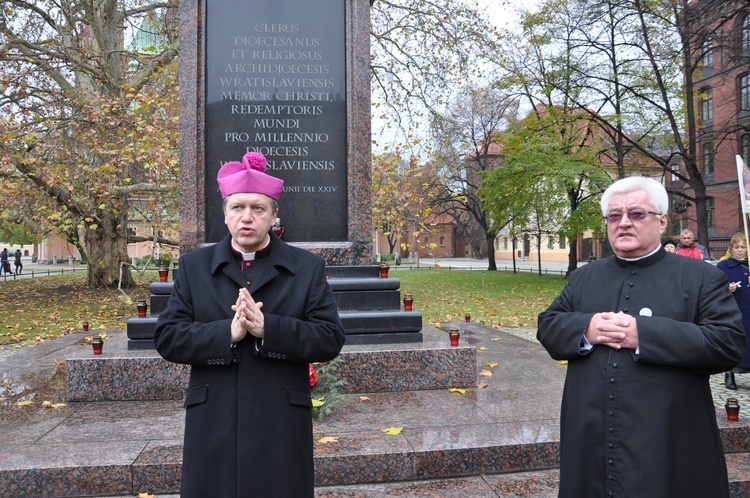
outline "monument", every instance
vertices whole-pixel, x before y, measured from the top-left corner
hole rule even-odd
[[[323,256],[328,265],[365,265],[371,261],[371,178],[369,16],[369,0],[279,0],[272,2],[265,0],[188,0],[182,2],[180,57],[180,240],[182,253],[220,240],[226,233],[215,174],[225,162],[239,160],[248,151],[262,152],[269,161],[269,173],[286,181],[280,205],[285,241]]]

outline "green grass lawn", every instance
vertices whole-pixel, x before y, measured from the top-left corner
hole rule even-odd
[[[414,296],[414,309],[422,313],[425,321],[434,324],[443,322],[463,320],[466,313],[470,313],[473,321],[478,321],[490,326],[532,328],[536,327],[537,314],[546,309],[552,300],[560,293],[566,282],[562,275],[542,275],[523,273],[458,270],[421,269],[391,272],[390,276],[400,279],[402,297],[406,292]]]
[[[0,314],[0,345],[40,342],[81,330],[82,321],[89,321],[91,332],[108,329],[125,329],[127,320],[136,314],[135,301],[149,298],[149,284],[158,279],[156,271],[150,271],[143,275],[135,275],[137,287],[124,293],[117,290],[84,288],[85,272],[78,272],[56,276],[0,282],[1,303]],[[401,280],[401,294],[409,293],[414,296],[414,309],[422,313],[425,321],[434,324],[451,321],[463,320],[465,314],[470,313],[473,321],[479,321],[491,326],[520,327],[535,328],[537,314],[545,309],[566,283],[561,275],[542,275],[523,273],[433,269],[392,271],[391,276]]]

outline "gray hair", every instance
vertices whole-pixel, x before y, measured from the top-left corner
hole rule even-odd
[[[667,212],[669,207],[668,195],[663,185],[658,181],[652,178],[641,176],[635,176],[622,179],[616,181],[606,189],[601,198],[601,207],[602,215],[606,216],[610,201],[613,195],[641,191],[645,192],[656,210],[662,214]]]

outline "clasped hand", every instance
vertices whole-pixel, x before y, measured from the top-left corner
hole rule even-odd
[[[596,313],[590,321],[585,333],[586,338],[592,345],[601,344],[616,349],[626,348],[634,350],[638,348],[638,336],[637,325],[635,317],[621,312],[616,313],[610,312]]]
[[[241,288],[236,303],[231,307],[235,314],[231,326],[231,339],[233,343],[240,342],[248,333],[257,338],[264,338],[264,316],[261,310],[263,303],[254,301],[247,289]]]

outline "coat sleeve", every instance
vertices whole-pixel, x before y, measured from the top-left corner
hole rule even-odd
[[[342,349],[345,339],[345,334],[343,326],[338,315],[336,301],[325,275],[325,268],[322,259],[315,258],[308,266],[311,270],[309,277],[297,279],[296,292],[302,292],[306,285],[306,295],[303,316],[298,317],[267,313],[264,313],[265,327],[265,337],[259,350],[262,356],[270,358],[278,358],[297,363],[323,362],[332,360]]]
[[[184,257],[180,257],[179,268],[172,289],[167,308],[159,314],[154,334],[155,348],[163,358],[171,362],[201,366],[214,366],[227,365],[237,361],[237,350],[231,347],[231,318],[233,314],[228,306],[226,312],[210,317],[205,317],[202,322],[196,320],[195,299],[201,297],[193,295],[206,290],[191,288],[187,273],[197,270],[192,265],[196,259],[190,260]]]
[[[581,341],[591,319],[595,313],[578,311],[573,308],[574,280],[572,276],[570,281],[545,311],[539,314],[538,323],[537,338],[554,360],[574,360],[589,353],[580,349]]]
[[[718,373],[728,370],[739,364],[744,354],[747,340],[742,323],[742,316],[732,295],[728,289],[728,281],[724,273],[717,271],[710,271],[692,291],[698,303],[696,316],[690,321],[657,316],[649,317],[637,317],[640,349],[640,361],[654,364],[692,368],[708,374]]]

